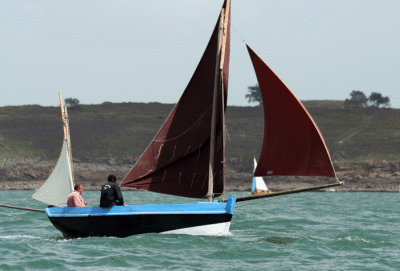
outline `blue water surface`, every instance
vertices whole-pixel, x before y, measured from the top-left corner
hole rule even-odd
[[[0,270],[149,270],[329,270],[400,270],[400,213],[398,207],[400,197],[399,193],[314,193],[310,192],[271,199],[237,203],[231,226],[230,235],[213,237],[178,235],[149,234],[120,238],[107,237],[65,239],[59,231],[53,227],[44,213],[26,211],[4,208],[0,208]],[[196,200],[173,197],[146,192],[125,192],[123,194],[127,204],[161,203],[196,203]],[[34,208],[43,209],[47,206],[30,198],[33,191],[0,191],[0,203]],[[83,195],[85,200],[93,199],[91,206],[97,206],[99,191],[85,191]],[[228,193],[241,197],[244,193]]]

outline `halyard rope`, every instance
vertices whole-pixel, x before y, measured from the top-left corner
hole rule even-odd
[[[94,200],[102,196],[100,195],[101,196],[96,196],[98,197],[91,199],[92,200],[88,201],[88,206],[89,204],[90,203]]]

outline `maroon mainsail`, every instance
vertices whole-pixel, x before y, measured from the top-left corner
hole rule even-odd
[[[173,195],[196,198],[204,198],[208,190],[208,186],[210,155],[210,138],[213,106],[214,84],[217,80],[219,90],[218,94],[216,111],[217,115],[216,128],[216,141],[214,155],[214,182],[213,191],[215,196],[219,196],[224,191],[224,149],[223,116],[226,106],[228,83],[230,40],[230,5],[225,2],[221,14],[225,16],[219,18],[207,47],[194,74],[180,99],[151,143],[121,183],[121,186]],[[218,48],[220,20],[224,20],[224,35],[220,50]],[[221,68],[222,72],[216,76],[216,66],[219,62],[223,63]],[[223,52],[219,61],[217,50]]]
[[[262,149],[258,165],[254,174],[256,176],[317,176],[336,177],[335,173],[327,147],[321,134],[314,121],[300,101],[296,97],[271,69],[247,46],[257,77],[263,100],[265,124],[264,129],[264,137]]]

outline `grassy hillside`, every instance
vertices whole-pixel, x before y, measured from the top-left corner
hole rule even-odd
[[[80,110],[69,110],[72,147],[74,159],[84,162],[100,162],[112,159],[119,164],[133,163],[144,150],[157,132],[173,107],[171,104],[149,103],[125,103],[115,104],[107,102],[99,105],[81,105]],[[305,105],[319,127],[326,141],[333,159],[339,161],[347,160],[354,161],[377,160],[400,160],[400,109],[343,109],[341,101],[304,101]],[[62,142],[61,110],[57,107],[43,107],[36,105],[0,107],[0,154],[2,162],[13,157],[24,158],[39,158],[45,160],[56,160],[59,154]],[[231,106],[227,108],[226,123],[228,134],[226,153],[228,163],[240,171],[251,171],[252,165],[252,157],[258,155],[261,148],[263,133],[263,112],[261,107],[237,107]]]

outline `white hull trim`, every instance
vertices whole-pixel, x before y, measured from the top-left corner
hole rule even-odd
[[[160,233],[162,234],[182,234],[193,235],[214,236],[219,236],[228,235],[230,234],[229,230],[231,222],[223,222],[225,223],[220,223],[201,226],[192,227],[175,230],[163,232]]]

